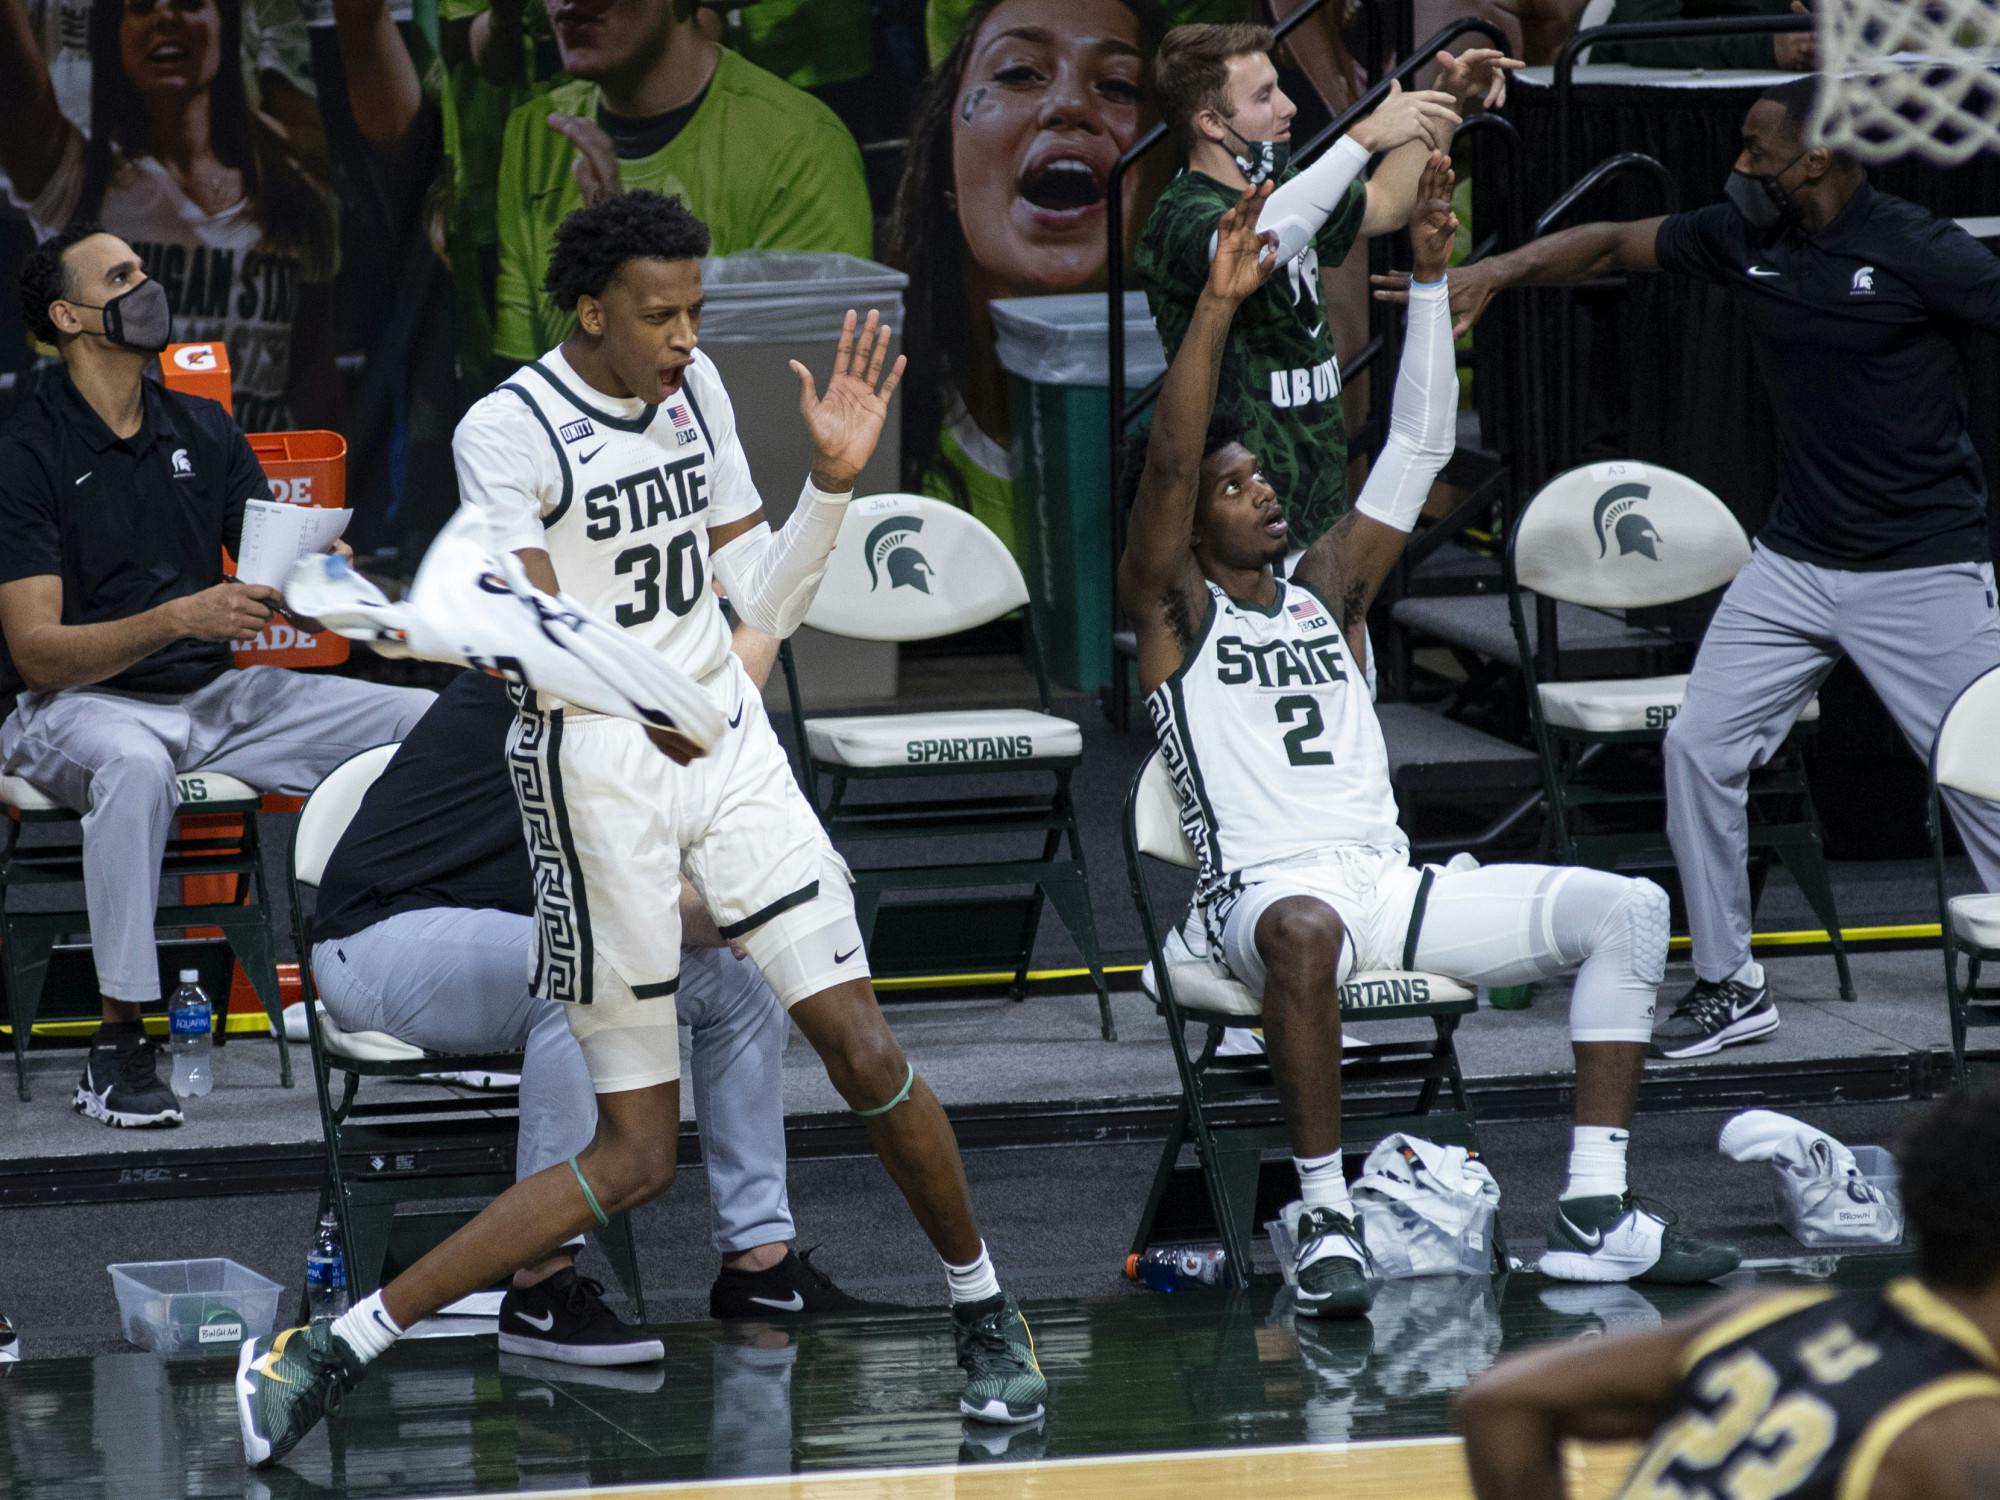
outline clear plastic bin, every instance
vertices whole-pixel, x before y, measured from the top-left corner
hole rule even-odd
[[[229,1259],[206,1259],[114,1264],[108,1267],[127,1339],[137,1346],[163,1354],[200,1356],[233,1352],[244,1339],[269,1335],[275,1323],[281,1285]]]
[[[1891,1152],[1881,1146],[1859,1145],[1851,1147],[1857,1167],[1869,1185],[1881,1192],[1882,1206],[1856,1204],[1852,1212],[1852,1230],[1840,1232],[1841,1211],[1819,1213],[1811,1224],[1807,1222],[1808,1200],[1802,1195],[1824,1187],[1825,1179],[1802,1179],[1780,1167],[1773,1170],[1774,1202],[1780,1224],[1802,1244],[1811,1247],[1838,1245],[1893,1246],[1902,1243],[1903,1215],[1899,1169]],[[1893,1215],[1893,1225],[1885,1221],[1884,1214]]]

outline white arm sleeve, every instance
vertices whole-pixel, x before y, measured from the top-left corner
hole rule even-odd
[[[1447,282],[1443,279],[1435,283],[1411,283],[1405,339],[1387,440],[1354,506],[1357,511],[1405,533],[1414,527],[1433,482],[1455,450],[1458,389]]]
[[[477,401],[454,431],[452,449],[462,506],[484,524],[492,550],[499,553],[547,548],[542,517],[567,500],[570,486],[567,475],[546,431],[521,395],[502,388]]]
[[[1362,174],[1371,158],[1368,150],[1343,135],[1327,153],[1273,191],[1260,212],[1257,229],[1277,235],[1277,265],[1286,265],[1302,253],[1341,204],[1354,180]],[[1212,233],[1208,251],[1212,260],[1219,238]]]
[[[817,489],[808,478],[793,514],[776,534],[762,521],[711,555],[714,576],[720,580],[738,617],[754,629],[780,640],[793,634],[812,605],[852,494],[831,495]]]

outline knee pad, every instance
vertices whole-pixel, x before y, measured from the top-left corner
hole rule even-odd
[[[1651,880],[1622,877],[1599,871],[1579,869],[1571,871],[1554,894],[1551,914],[1561,948],[1583,954],[1572,997],[1571,1034],[1575,1041],[1649,1041],[1668,946],[1669,902],[1665,892]]]
[[[844,876],[830,869],[822,877],[818,894],[808,901],[773,918],[738,940],[786,1010],[814,994],[855,979],[867,979],[871,972],[858,925],[851,891]]]

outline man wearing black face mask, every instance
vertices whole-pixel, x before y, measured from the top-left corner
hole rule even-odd
[[[352,752],[401,737],[431,700],[428,693],[261,667],[231,671],[231,643],[255,640],[282,601],[276,590],[222,579],[221,550],[238,544],[246,501],[271,499],[266,480],[242,433],[218,403],[169,391],[145,374],[172,335],[166,297],[125,241],[95,228],[75,228],[42,244],[22,266],[23,317],[30,331],[58,348],[64,364],[0,431],[0,768],[83,815],[83,879],[104,1024],[74,1098],[77,1110],[114,1127],[180,1124],[182,1108],[157,1075],[158,1049],[145,1039],[139,1012],[161,995],[154,936],[161,856],[179,802],[175,774],[203,767],[267,790],[301,795]]]
[[[1927,757],[1939,720],[1961,688],[2000,661],[1983,473],[1967,429],[1965,381],[1952,336],[1968,325],[2000,333],[2000,261],[1954,224],[1872,188],[1858,165],[1805,139],[1818,81],[1813,76],[1769,90],[1749,112],[1724,203],[1662,219],[1581,226],[1453,273],[1455,326],[1463,332],[1502,287],[1570,285],[1612,271],[1665,270],[1731,287],[1753,339],[1758,372],[1774,406],[1780,449],[1780,494],[1750,561],[1731,586],[1707,631],[1682,708],[1665,741],[1669,832],[1689,906],[1697,982],[1654,1036],[1658,1056],[1693,1057],[1770,1033],[1779,1023],[1761,967],[1750,958],[1751,914],[1746,861],[1746,775],[1773,753],[1838,657],[1850,653],[1918,753]],[[2000,806],[1945,794],[1985,890],[2000,890]]]

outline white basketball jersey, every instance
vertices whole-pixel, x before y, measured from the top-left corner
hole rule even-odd
[[[604,395],[587,385],[555,349],[522,369],[468,412],[455,433],[453,446],[462,502],[483,517],[497,550],[546,549],[563,590],[603,620],[617,622],[688,675],[703,681],[726,663],[730,631],[710,582],[708,530],[751,514],[761,507],[736,431],[734,412],[713,363],[697,351],[678,391],[658,406]]]
[[[1386,750],[1366,680],[1328,606],[1302,584],[1279,580],[1272,610],[1237,601],[1209,582],[1209,608],[1181,669],[1148,697],[1148,709],[1181,800],[1183,827],[1200,857],[1200,896],[1205,901],[1227,881],[1269,866],[1307,860],[1335,844],[1405,847],[1391,785]]]

